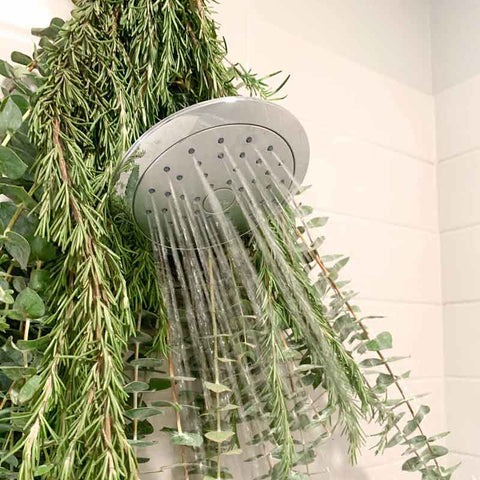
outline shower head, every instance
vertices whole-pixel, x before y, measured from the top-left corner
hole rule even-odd
[[[309,146],[306,134],[301,124],[289,111],[276,104],[249,97],[227,97],[200,103],[184,109],[168,117],[147,131],[126,153],[120,168],[116,185],[116,196],[121,199],[136,223],[147,236],[151,237],[152,216],[160,225],[174,222],[173,210],[184,214],[201,213],[210,218],[221,213],[229,218],[240,234],[248,232],[248,224],[236,199],[237,192],[242,190],[239,178],[251,185],[250,194],[260,197],[260,188],[270,188],[274,178],[291,191],[305,178],[309,159]]]

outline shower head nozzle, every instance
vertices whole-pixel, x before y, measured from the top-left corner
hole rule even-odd
[[[276,104],[249,97],[227,97],[200,103],[184,109],[168,117],[147,131],[127,152],[120,167],[116,187],[116,194],[123,202],[142,231],[150,238],[151,217],[161,218],[160,223],[172,222],[171,213],[173,208],[186,210],[186,214],[201,213],[208,217],[221,213],[227,215],[241,234],[249,229],[236,199],[237,193],[245,182],[251,184],[253,194],[258,194],[258,188],[271,188],[272,179],[278,179],[286,188],[293,190],[301,183],[306,173],[309,159],[309,146],[306,134],[301,124],[289,111]]]

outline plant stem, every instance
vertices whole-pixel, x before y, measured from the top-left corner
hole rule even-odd
[[[136,441],[138,437],[138,420],[136,417],[133,421],[133,440]],[[140,342],[136,341],[134,347],[134,354],[135,360],[139,360]],[[138,392],[134,390],[133,395],[133,408],[136,409],[138,408]],[[136,364],[134,368],[134,382],[138,382],[139,378],[139,366]],[[141,311],[137,315],[137,331],[139,332],[141,328]]]
[[[218,349],[218,328],[216,316],[216,311],[214,289],[214,282],[213,265],[212,252],[210,248],[208,259],[209,278],[210,290],[210,299],[211,317],[213,330],[214,352],[214,361],[215,383],[219,384],[220,377],[219,372]],[[220,397],[220,392],[215,392],[216,400],[216,425],[218,433],[222,431],[221,426]],[[217,450],[217,479],[221,479],[221,443],[218,443]]]
[[[328,270],[317,252],[312,249],[313,239],[309,231],[308,226],[302,217],[301,221],[306,233],[308,237],[308,241],[297,227],[295,232],[307,249],[310,255],[321,269],[325,277],[328,281],[336,296],[344,302],[345,306],[355,321],[360,327],[367,340],[372,339],[365,325],[355,312],[351,304],[345,298],[339,287],[329,274]],[[420,424],[416,421],[415,412],[403,389],[393,371],[382,352],[378,350],[376,352],[378,356],[387,370],[398,390],[413,420],[416,424],[417,429],[422,436],[425,436],[423,429]],[[426,445],[430,453],[433,457],[435,456],[430,443],[427,439]],[[437,459],[433,458],[436,467],[440,473],[440,467]],[[294,201],[295,206],[298,210],[298,204]]]
[[[28,317],[25,322],[24,329],[23,340],[26,341],[28,340],[29,336],[30,323],[30,319]],[[23,353],[24,364],[24,367],[28,367],[28,352],[26,351],[21,353]]]
[[[177,408],[178,404],[178,395],[174,369],[173,359],[172,354],[170,349],[168,355],[169,375],[171,383],[172,395],[172,400],[175,406],[174,408],[178,433],[183,433],[180,410]],[[186,452],[186,447],[182,446],[181,450],[182,463],[184,467],[184,476],[185,480],[189,480],[189,475]],[[169,332],[167,328],[167,344],[170,344],[169,340],[170,338]]]

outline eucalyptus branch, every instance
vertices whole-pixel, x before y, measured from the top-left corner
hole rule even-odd
[[[1,144],[2,147],[6,147],[8,145],[14,134],[15,133],[10,133],[6,135],[2,141]],[[30,106],[23,115],[22,118],[22,123],[26,121],[30,116],[32,112],[32,108]]]
[[[356,324],[361,330],[365,341],[372,341],[370,334],[362,319],[358,316],[350,302],[344,295],[316,250],[312,247],[315,243],[310,231],[309,227],[303,216],[299,217],[303,229],[303,233],[297,226],[296,234],[306,249],[313,261],[319,266],[322,273],[330,285],[335,294],[342,302]],[[433,445],[425,434],[423,429],[419,422],[411,401],[407,396],[402,386],[399,382],[399,378],[394,372],[388,360],[383,354],[381,350],[376,350],[375,352],[391,378],[392,383],[396,386],[402,400],[408,410],[413,422],[421,437],[425,439],[425,444],[434,463],[438,478],[444,478],[445,471],[439,465]],[[385,407],[379,399],[375,406],[379,411],[380,416],[393,416]],[[426,468],[429,468],[422,456],[415,447],[412,447],[413,453]],[[404,435],[396,422],[393,426],[396,430],[398,435]],[[293,200],[294,205],[298,212],[300,207],[297,202]]]

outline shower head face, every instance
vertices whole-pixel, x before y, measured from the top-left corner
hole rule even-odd
[[[273,185],[280,182],[286,189],[293,189],[303,180],[308,166],[309,150],[307,137],[303,128],[296,118],[283,108],[275,104],[246,97],[228,97],[198,104],[178,112],[156,125],[144,134],[126,154],[119,172],[116,187],[116,194],[123,202],[142,231],[151,238],[154,226],[166,233],[169,228],[182,228],[182,224],[191,224],[196,215],[200,214],[213,219],[223,214],[230,220],[240,234],[248,232],[248,224],[237,200],[238,193],[248,190],[248,195],[260,201],[266,192],[275,196]],[[164,233],[161,243],[170,246],[168,235]],[[205,239],[204,247],[211,240]],[[183,248],[198,248],[198,245]],[[223,236],[222,241],[230,240]]]

